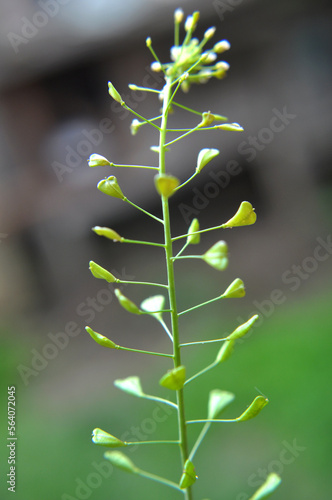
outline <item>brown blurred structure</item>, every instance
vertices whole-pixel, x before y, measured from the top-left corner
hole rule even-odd
[[[183,102],[192,107],[224,114],[244,127],[245,133],[220,133],[188,140],[170,153],[170,171],[184,179],[194,170],[197,153],[203,147],[218,147],[222,153],[196,183],[184,192],[184,199],[174,200],[175,231],[184,232],[190,218],[197,216],[203,225],[228,220],[243,198],[252,201],[259,214],[255,237],[249,232],[226,234],[240,273],[244,247],[247,257],[242,270],[248,273],[248,260],[257,285],[269,290],[280,278],[281,272],[310,254],[317,236],[325,236],[329,231],[331,203],[323,197],[331,192],[331,123],[331,8],[328,2],[272,0],[214,1],[146,1],[18,0],[9,2],[1,1],[0,151],[0,265],[3,270],[0,291],[3,315],[33,310],[71,309],[80,290],[88,288],[89,272],[81,273],[92,256],[104,258],[107,250],[90,231],[90,226],[106,224],[133,237],[141,234],[149,238],[149,223],[125,204],[106,199],[95,188],[96,182],[109,172],[88,168],[86,160],[92,152],[103,154],[116,163],[154,163],[157,157],[145,146],[155,143],[153,131],[142,129],[136,137],[130,137],[129,127],[132,118],[112,103],[107,91],[108,79],[143,114],[152,116],[158,112],[159,104],[152,96],[142,96],[127,89],[127,83],[161,85],[159,76],[150,71],[151,58],[145,46],[146,33],[151,35],[156,52],[166,61],[172,34],[169,30],[174,9],[180,5],[188,15],[195,9],[201,10],[202,21],[198,37],[211,25],[216,25],[218,39],[227,38],[233,47],[224,57],[231,65],[230,75],[223,82],[212,82],[183,96]],[[115,173],[129,198],[151,210],[160,210],[151,177],[127,170]],[[126,249],[116,247],[113,254],[124,264]],[[135,265],[126,268],[130,274]],[[142,254],[135,254],[138,263]]]

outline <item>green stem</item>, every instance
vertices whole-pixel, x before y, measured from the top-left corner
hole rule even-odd
[[[203,427],[203,428],[196,441],[191,451],[188,459],[192,461],[199,447],[203,440],[211,425],[210,421],[209,423],[208,421]]]
[[[214,362],[215,363],[213,363],[209,365],[205,368],[200,371],[188,379],[186,380],[185,384],[187,384],[205,373],[216,366],[218,364]]]
[[[144,209],[135,204],[125,197],[123,200],[127,202],[131,205],[133,206],[155,220],[163,224],[164,223],[163,220],[162,220],[156,216],[155,216]]]
[[[146,472],[139,469],[136,473],[142,477],[153,480],[160,483],[168,486],[178,490],[182,492],[184,490],[181,490],[179,486],[175,483],[164,478],[151,473]]]
[[[211,231],[224,228],[225,224],[221,224],[221,225],[216,226],[201,230],[191,233],[191,235],[195,235],[200,234]],[[180,239],[185,238],[189,235],[187,234],[186,234],[172,238],[172,242],[176,241]]]
[[[131,165],[119,164],[111,163],[111,167],[131,168],[149,169],[158,170],[158,167],[151,166],[137,165]]]
[[[203,256],[201,255],[187,255],[185,256],[177,256],[173,258],[173,262],[174,260],[183,259],[203,259]]]
[[[128,442],[124,442],[126,446],[130,446],[131,445],[135,446],[137,445],[156,444],[179,444],[179,441],[169,440],[161,440],[159,441],[140,441]]]
[[[175,189],[174,191],[177,191],[183,187],[187,184],[195,177],[199,174],[198,173],[197,170],[195,173],[184,182],[176,188]]]
[[[162,195],[162,203],[164,226],[165,252],[167,272],[169,300],[171,311],[171,317],[173,345],[174,368],[181,366],[181,355],[180,350],[178,317],[177,308],[175,287],[174,266],[172,259],[173,255],[169,209],[168,198]],[[169,102],[171,94],[172,82],[171,78],[166,78],[166,83],[164,89],[163,112],[162,116],[159,143],[159,174],[165,174],[166,170],[165,159],[166,145],[167,123]],[[186,427],[185,410],[183,389],[177,391],[178,418],[179,444],[183,469],[188,456],[187,431]],[[184,490],[185,500],[192,500],[191,487]]]
[[[156,352],[142,350],[120,346],[116,345],[115,349],[119,350],[123,350],[128,351],[139,353],[152,355],[164,357],[168,357],[173,358],[173,356],[172,354],[168,354]]]
[[[168,285],[157,283],[145,282],[133,281],[117,280],[117,282],[127,284],[133,284],[144,285],[148,285],[153,286],[160,287],[168,289]]]
[[[179,313],[178,312],[178,316],[180,316],[187,313],[204,306],[221,299],[223,298],[223,295],[222,295],[212,299],[211,299],[205,302],[199,304],[190,308]]]
[[[122,105],[123,107],[141,120],[145,122],[150,124],[152,126],[160,131],[160,127],[155,124],[150,120],[144,117],[138,113],[136,112],[124,103]]]
[[[150,242],[136,240],[132,240],[124,238],[120,240],[124,243],[137,244],[148,245],[152,246],[165,247],[165,245],[160,243]]]
[[[197,131],[200,127],[198,124],[197,126],[191,129],[190,129],[185,133],[179,136],[175,139],[171,141],[170,141],[165,145],[168,146],[184,138],[192,133]]]
[[[182,344],[180,344],[180,347],[184,347],[194,345],[200,345],[204,344],[213,343],[224,341],[225,341],[229,338],[226,337],[224,337],[222,338],[210,340],[207,340],[191,342]]]
[[[173,100],[172,104],[187,111],[197,115],[202,116],[202,112],[200,112],[198,111],[183,105],[174,101]]]

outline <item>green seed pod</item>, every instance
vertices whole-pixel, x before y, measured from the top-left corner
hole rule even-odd
[[[235,399],[235,395],[229,392],[216,389],[209,392],[209,396],[208,409],[208,419],[215,419],[221,412],[227,406]]]
[[[98,154],[93,154],[89,157],[88,164],[90,167],[107,166],[111,166],[112,164],[104,157]]]
[[[184,386],[186,373],[185,367],[181,365],[181,366],[178,367],[168,371],[160,380],[160,385],[169,389],[174,390],[180,390]]]
[[[114,275],[93,261],[89,261],[89,268],[94,277],[98,278],[99,279],[105,279],[108,283],[117,282],[119,281]]]
[[[194,484],[197,478],[195,471],[195,469],[193,464],[189,459],[185,462],[184,466],[183,473],[180,480],[179,486],[181,489],[185,489],[190,487],[190,486]]]
[[[221,152],[217,149],[211,148],[212,149],[206,148],[205,148],[200,151],[198,155],[197,160],[196,172],[199,173],[207,163],[208,163],[220,153]]]
[[[165,174],[155,175],[155,184],[157,191],[160,195],[165,197],[168,198],[173,195],[176,188],[177,188],[180,183],[179,179],[171,175]]]
[[[104,454],[104,458],[111,462],[114,466],[126,472],[135,474],[139,472],[139,470],[135,465],[127,456],[120,452],[116,451],[106,451]]]
[[[192,234],[194,233],[198,231],[199,231],[200,225],[199,227],[199,222],[197,218],[194,218],[191,223],[189,228],[188,231],[187,243],[190,244],[198,244],[200,241],[200,234]]]
[[[281,478],[275,473],[270,473],[267,477],[265,481],[259,488],[255,493],[249,500],[262,500],[268,498],[274,491],[277,488],[281,482]]]
[[[141,312],[135,303],[130,300],[125,296],[123,295],[119,289],[115,289],[114,292],[121,306],[129,312],[136,314],[141,314]]]
[[[269,400],[263,396],[259,394],[254,400],[248,408],[240,416],[235,420],[240,421],[245,421],[253,418],[257,416],[264,407],[268,404]]]
[[[229,340],[235,340],[240,338],[244,336],[252,327],[259,317],[257,314],[253,316],[248,320],[248,321],[241,325],[236,328],[227,338]]]
[[[222,296],[224,298],[239,298],[245,296],[245,290],[243,281],[241,279],[237,278],[231,283]]]
[[[247,201],[243,201],[240,206],[238,210],[234,216],[224,224],[221,226],[224,228],[229,228],[241,226],[251,225],[256,222],[257,216],[251,204]]]
[[[114,381],[114,385],[121,390],[137,397],[142,397],[145,395],[144,394],[139,377],[135,376],[131,376],[124,379],[118,379]]]
[[[147,312],[153,316],[157,318],[155,319],[161,320],[162,318],[162,311],[164,307],[165,301],[165,297],[162,295],[156,295],[146,298],[140,305],[140,307],[143,311]]]
[[[85,329],[89,334],[92,338],[96,342],[100,345],[110,348],[116,348],[117,346],[115,343],[106,337],[96,332],[90,328],[91,327],[86,326]]]
[[[119,93],[115,88],[111,82],[108,82],[108,91],[111,97],[116,101],[121,104],[125,103],[124,102],[122,99],[120,94]]]
[[[215,362],[217,364],[221,363],[227,360],[231,355],[234,349],[235,340],[230,340],[224,342],[217,355]]]
[[[242,126],[237,123],[233,122],[235,123],[227,124],[216,125],[214,128],[221,130],[232,131],[242,132],[244,130]]]
[[[125,197],[122,192],[117,180],[115,176],[111,176],[102,180],[98,183],[97,188],[103,193],[113,197],[119,198],[123,200],[125,199]]]
[[[118,241],[122,242],[124,239],[124,238],[120,236],[117,232],[112,229],[105,227],[96,226],[91,229],[98,235],[101,236],[103,236],[114,241],[114,242]]]
[[[202,119],[200,123],[199,124],[200,127],[205,127],[211,125],[215,120],[214,114],[213,114],[209,111],[207,112],[203,112],[202,115]]]
[[[211,266],[218,270],[223,270],[227,268],[228,264],[228,249],[227,245],[225,241],[220,240],[216,243],[202,256],[204,261]]]
[[[105,446],[113,448],[127,446],[124,442],[99,428],[97,428],[93,430],[92,435],[92,440],[94,444]]]

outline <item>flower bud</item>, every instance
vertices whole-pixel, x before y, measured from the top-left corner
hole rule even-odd
[[[202,256],[204,261],[212,267],[218,270],[225,270],[228,265],[228,250],[227,245],[225,241],[220,240],[216,243]]]
[[[146,38],[146,45],[148,48],[151,47],[152,43],[151,37],[147,37],[149,38]]]
[[[111,166],[112,164],[104,157],[98,154],[93,154],[89,157],[88,164],[90,167],[105,166]]]
[[[123,295],[119,289],[115,289],[114,292],[121,306],[129,312],[133,313],[134,314],[141,314],[141,312],[135,303],[133,302],[125,296]]]
[[[190,244],[198,244],[200,241],[200,234],[191,234],[199,231],[199,222],[197,218],[194,218],[191,223],[189,228],[188,231],[187,243]]]
[[[165,197],[168,198],[174,194],[174,190],[177,188],[180,183],[179,179],[171,175],[165,174],[159,174],[155,176],[155,186],[157,191],[160,195]]]
[[[174,13],[174,17],[175,23],[180,24],[183,20],[184,17],[184,13],[182,9],[181,8],[177,8]]]
[[[111,348],[115,348],[117,347],[115,343],[106,337],[96,332],[89,327],[87,326],[86,325],[85,329],[96,343],[105,347]]]
[[[151,70],[155,72],[159,72],[162,71],[162,66],[160,62],[156,61],[154,61],[153,63],[152,61],[150,68],[151,66]]]
[[[124,238],[120,236],[117,232],[112,229],[105,227],[96,226],[92,228],[93,231],[100,236],[103,236],[114,241],[114,242],[118,241],[122,242],[124,239]]]
[[[256,222],[257,216],[252,206],[249,202],[245,201],[241,203],[241,204],[238,210],[234,216],[224,224],[221,226],[224,228],[229,228],[241,226],[251,225]]]
[[[92,440],[94,444],[96,444],[113,448],[114,447],[121,447],[126,446],[126,443],[99,428],[97,428],[93,430],[92,435]]]
[[[93,261],[89,261],[89,268],[94,277],[98,278],[99,279],[105,279],[108,283],[117,282],[119,281],[114,275]]]
[[[166,388],[173,390],[179,390],[183,388],[185,381],[186,372],[185,367],[181,365],[173,369],[168,371],[160,380],[160,385]]]
[[[238,278],[233,281],[222,295],[223,298],[239,298],[245,296],[245,290],[243,281]]]
[[[206,30],[204,34],[204,38],[207,40],[211,39],[214,35],[216,31],[216,27],[210,27],[210,28]]]
[[[197,11],[195,11],[192,15],[187,17],[185,24],[185,30],[186,32],[190,31],[194,31],[195,29],[200,16],[200,13]]]
[[[199,173],[204,167],[209,162],[218,155],[219,155],[220,151],[218,149],[212,148],[205,148],[200,151],[198,155],[197,160],[196,172]]]
[[[202,56],[204,64],[210,64],[214,62],[217,58],[217,56],[214,52],[210,52],[210,51],[202,54]]]
[[[223,40],[216,43],[213,48],[214,52],[219,53],[221,53],[230,49],[231,45],[230,44],[227,40]]]
[[[120,94],[119,93],[115,88],[111,82],[108,82],[108,91],[111,97],[116,101],[121,104],[125,103],[124,102],[122,99]]]
[[[180,488],[183,489],[189,488],[190,486],[194,484],[197,478],[195,471],[195,469],[193,463],[188,459],[187,459],[184,465],[183,473],[182,474],[179,485]]]
[[[98,183],[97,188],[103,193],[113,197],[119,198],[123,200],[125,199],[125,197],[122,192],[117,180],[115,176],[111,176],[102,180]]]
[[[219,79],[223,79],[226,75],[227,72],[230,66],[227,62],[222,61],[215,63],[214,70],[215,68],[214,76]]]

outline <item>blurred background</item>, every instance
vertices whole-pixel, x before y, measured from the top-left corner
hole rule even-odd
[[[183,105],[218,113],[243,126],[244,133],[226,132],[199,134],[174,145],[168,155],[168,171],[185,181],[194,170],[199,149],[216,146],[222,152],[189,186],[171,199],[173,235],[183,234],[195,216],[204,228],[223,223],[233,215],[243,199],[253,203],[259,218],[254,226],[205,235],[194,251],[201,255],[218,239],[226,239],[230,252],[230,266],[222,274],[198,261],[179,261],[176,268],[180,311],[222,293],[233,279],[240,276],[246,284],[247,297],[214,304],[187,315],[181,323],[183,341],[222,337],[254,313],[260,314],[260,322],[227,363],[188,385],[188,418],[203,418],[209,390],[219,388],[236,393],[236,399],[224,416],[237,417],[259,392],[267,396],[271,403],[258,418],[240,426],[213,427],[196,456],[196,498],[248,500],[269,471],[282,474],[283,484],[273,497],[277,500],[330,499],[331,432],[330,369],[332,234],[331,6],[329,1],[289,0],[176,0],[94,0],[17,0],[1,3],[0,74],[0,223],[1,447],[1,498],[10,498],[4,478],[9,471],[6,443],[7,386],[17,386],[17,499],[167,499],[180,496],[166,488],[106,467],[102,450],[91,443],[91,430],[98,426],[123,439],[173,439],[174,415],[155,405],[121,393],[113,385],[114,379],[138,374],[147,393],[168,397],[157,382],[169,366],[168,360],[110,351],[95,344],[83,330],[86,324],[123,346],[170,352],[169,340],[151,318],[128,315],[113,298],[113,287],[91,276],[87,262],[94,260],[125,280],[164,281],[165,275],[162,250],[114,243],[95,236],[90,227],[107,225],[129,239],[161,241],[160,226],[122,201],[106,197],[95,188],[101,178],[115,173],[127,198],[159,216],[160,207],[150,171],[89,169],[86,161],[91,153],[100,153],[116,163],[156,165],[157,157],[149,148],[158,142],[154,131],[144,126],[134,138],[130,134],[131,117],[108,96],[107,83],[110,79],[129,105],[148,118],[159,113],[160,104],[153,94],[139,94],[128,89],[128,83],[162,88],[160,75],[150,70],[151,56],[144,43],[149,35],[162,62],[169,60],[169,49],[173,42],[173,11],[181,6],[187,16],[197,9],[202,13],[196,36],[200,39],[208,27],[217,26],[216,39],[229,39],[232,49],[223,56],[231,66],[226,80],[212,81],[177,97]],[[177,480],[178,450],[136,447],[128,455],[139,467]],[[184,350],[184,362],[190,376],[214,360],[218,347],[212,344]],[[134,285],[124,287],[125,294],[138,303],[152,291]],[[170,119],[178,126],[196,125],[195,119],[178,110]],[[200,429],[190,428],[191,440]]]

